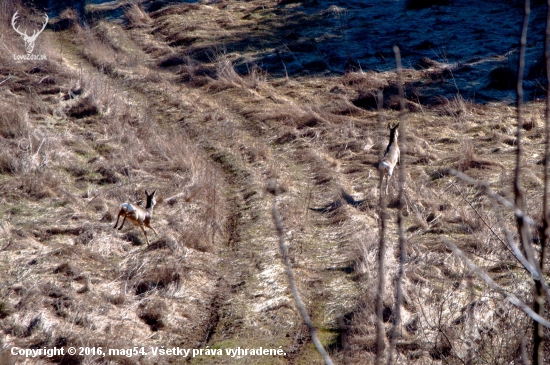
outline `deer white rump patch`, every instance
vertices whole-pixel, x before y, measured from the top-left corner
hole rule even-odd
[[[132,212],[136,210],[134,206],[132,204],[128,203],[123,203],[122,205],[121,203],[121,208],[126,210],[128,212]]]
[[[381,165],[380,168],[382,168],[388,171],[388,175],[391,176],[393,172],[394,166],[392,166],[386,162],[384,161],[383,161],[379,164]]]

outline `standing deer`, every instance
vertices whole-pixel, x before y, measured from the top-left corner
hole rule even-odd
[[[151,228],[156,236],[157,234],[156,230],[150,225],[153,211],[156,201],[154,197],[156,191],[153,191],[150,195],[146,189],[147,202],[145,210],[139,206],[135,206],[130,203],[125,203],[121,204],[121,208],[117,217],[117,220],[114,227],[116,230],[120,216],[123,216],[123,220],[121,226],[117,229],[121,230],[125,222],[126,218],[133,224],[141,229],[144,234],[146,239],[147,245],[149,245],[149,241],[144,227]]]
[[[26,32],[19,31],[19,28],[15,23],[18,17],[18,11],[16,11],[12,18],[11,24],[14,30],[23,37],[27,54],[29,54],[33,51],[37,37],[40,35],[45,28],[49,20],[47,13],[44,16],[44,23],[41,30],[38,31],[34,30],[32,36],[28,36]]]
[[[397,142],[398,134],[398,130],[399,122],[393,128],[388,123],[388,127],[390,130],[390,139],[383,157],[380,162],[378,167],[382,175],[380,190],[382,194],[384,177],[386,179],[385,195],[389,194],[388,193],[388,185],[393,173],[393,171],[400,158],[400,150]]]

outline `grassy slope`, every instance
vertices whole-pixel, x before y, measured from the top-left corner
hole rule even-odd
[[[257,1],[244,3],[185,4],[148,15],[133,7],[128,11],[129,27],[99,21],[90,31],[74,27],[63,32],[46,32],[37,52],[47,52],[49,62],[16,64],[7,57],[2,59],[2,73],[15,75],[3,87],[0,101],[10,113],[2,121],[1,185],[2,191],[1,285],[3,346],[100,345],[106,347],[150,346],[213,347],[284,347],[287,358],[194,358],[195,363],[320,363],[292,301],[280,260],[271,213],[272,197],[263,191],[267,180],[276,178],[284,193],[276,200],[283,216],[298,285],[323,340],[338,362],[365,363],[373,360],[375,337],[373,309],[376,281],[378,175],[374,165],[386,137],[379,137],[376,113],[357,108],[352,102],[361,92],[394,83],[393,73],[351,73],[341,77],[315,76],[273,79],[256,70],[243,77],[234,72],[231,61],[254,56],[255,48],[239,54],[221,48],[219,39],[244,41],[257,18],[273,18],[273,3]],[[490,182],[496,191],[509,189],[514,155],[514,111],[505,105],[478,106],[457,99],[429,109],[410,103],[411,113],[407,115],[407,205],[404,211],[408,245],[405,281],[404,339],[398,343],[403,362],[455,362],[466,353],[453,328],[468,324],[459,320],[470,302],[478,317],[490,313],[495,303],[480,284],[471,289],[459,260],[449,255],[439,238],[445,234],[473,254],[479,264],[492,269],[499,282],[521,293],[530,290],[514,283],[512,262],[470,207],[439,173],[453,166]],[[120,201],[143,199],[143,189],[157,189],[161,198],[155,210],[155,227],[160,234],[146,249],[140,232],[129,225],[120,234],[111,228]],[[527,114],[535,126],[527,131],[525,184],[530,207],[539,208],[541,190],[542,104],[529,104]],[[39,151],[35,140],[32,151],[22,151],[16,144],[44,121],[59,104],[58,93],[81,87],[84,92],[76,99],[61,102],[70,117],[56,124]],[[392,218],[388,254],[387,319],[391,319],[397,248]],[[481,344],[512,360],[519,336],[503,338],[483,338]],[[474,190],[458,183],[465,195],[494,223],[495,219],[484,198]],[[423,80],[441,70],[407,71],[406,81]],[[525,319],[516,312],[503,326],[525,327]],[[142,363],[169,361],[149,356],[138,360]],[[6,46],[17,51],[20,40],[14,37]],[[386,110],[387,121],[396,121],[397,112]],[[323,213],[307,208],[335,206]],[[348,205],[342,191],[359,203]],[[441,335],[453,340],[451,350]],[[91,115],[81,117],[81,110],[92,110]],[[36,65],[44,70],[30,72]]]

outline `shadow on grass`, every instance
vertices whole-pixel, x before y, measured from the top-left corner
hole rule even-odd
[[[342,189],[340,193],[340,197],[334,201],[322,207],[317,208],[309,207],[309,209],[316,212],[325,213],[330,213],[335,211],[346,204],[359,209],[364,209],[365,204],[369,204],[366,199],[357,200],[354,198],[344,190]]]

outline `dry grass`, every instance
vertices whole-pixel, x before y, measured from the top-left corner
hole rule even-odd
[[[148,332],[163,332],[172,341],[189,341],[196,344],[202,333],[196,326],[202,321],[207,332],[210,321],[208,311],[194,318],[191,331],[183,312],[173,313],[181,305],[192,311],[195,304],[185,303],[183,295],[195,291],[204,300],[203,291],[212,297],[215,272],[205,272],[198,287],[188,281],[188,273],[201,271],[207,258],[219,243],[224,223],[224,204],[219,195],[219,177],[203,154],[181,129],[155,124],[146,105],[138,105],[125,94],[112,93],[121,86],[107,80],[103,73],[86,68],[81,79],[79,69],[69,66],[73,60],[65,54],[66,67],[59,68],[41,64],[42,71],[31,77],[16,73],[7,83],[9,89],[21,101],[2,101],[6,111],[0,121],[3,150],[0,159],[4,195],[2,247],[6,247],[10,255],[3,255],[3,263],[14,269],[2,277],[2,282],[10,284],[4,296],[12,298],[1,306],[2,330],[10,343],[26,347],[39,343],[43,346],[82,344],[109,346],[116,337],[118,347],[126,346],[138,338],[146,339]],[[153,238],[151,246],[145,251],[140,232],[131,227],[119,234],[112,231],[113,215],[119,202],[139,200],[144,184],[161,192],[153,223],[161,235]],[[83,59],[104,72],[131,65],[131,59],[120,44],[118,49],[91,31],[85,31],[74,25],[67,30],[77,35],[76,41],[86,45]],[[61,100],[36,96],[28,97],[24,84],[34,82],[35,77],[53,77],[62,90],[77,90],[74,80],[81,80],[80,91],[73,99]],[[54,129],[34,137],[31,133],[61,104],[68,119],[55,123]],[[184,264],[179,260],[166,261],[165,256],[186,257],[186,246],[198,249],[192,261]],[[130,322],[108,319],[120,310],[129,310],[134,318]],[[182,218],[172,225],[165,218],[165,209]],[[22,150],[19,141],[31,137],[31,149]],[[161,198],[183,194],[164,205]],[[42,308],[31,305],[32,301],[42,301]],[[77,358],[68,361],[96,361]],[[15,219],[8,225],[6,217]],[[55,75],[60,69],[63,77]]]
[[[138,4],[133,3],[125,12],[125,14],[128,19],[130,23],[133,27],[142,27],[150,25],[152,20],[148,13],[144,11],[142,7]]]

